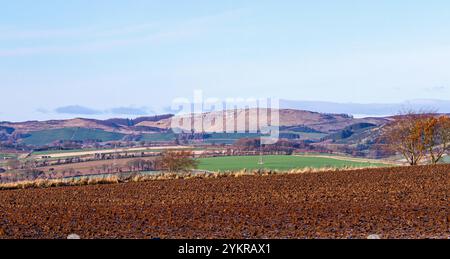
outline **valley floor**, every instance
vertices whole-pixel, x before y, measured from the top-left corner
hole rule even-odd
[[[384,238],[450,238],[448,201],[450,172],[450,165],[436,166],[385,168],[290,175],[226,177],[214,179],[173,180],[90,186],[0,191],[0,238],[65,238],[74,232],[84,238],[365,238],[371,234],[377,234]]]

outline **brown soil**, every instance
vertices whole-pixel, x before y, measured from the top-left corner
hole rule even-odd
[[[441,166],[370,169],[344,172],[311,173],[298,175],[250,176],[231,178],[154,181],[139,183],[6,191],[0,191],[0,238],[65,238],[74,232],[84,238],[365,238],[371,234],[377,234],[384,238],[450,238],[449,190],[450,186],[450,164]]]

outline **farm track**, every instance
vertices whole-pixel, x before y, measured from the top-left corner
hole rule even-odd
[[[450,165],[433,166],[368,169],[341,172],[310,173],[297,175],[247,176],[233,178],[174,180],[92,186],[0,191],[0,238],[65,238],[73,232],[84,238],[365,238],[371,234],[379,234],[383,238],[450,238],[449,190],[450,186]]]

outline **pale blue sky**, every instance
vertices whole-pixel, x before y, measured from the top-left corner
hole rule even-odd
[[[69,1],[47,0],[0,0],[0,120],[20,120],[75,117],[62,107],[76,105],[92,109],[84,112],[87,117],[107,117],[112,115],[140,113],[140,110],[161,112],[177,96],[191,97],[194,89],[203,89],[207,97],[275,97],[298,100],[315,100],[340,102],[381,103],[400,102],[413,99],[450,99],[450,2],[446,0],[438,1],[408,0],[327,0],[222,0],[164,0],[75,0]]]

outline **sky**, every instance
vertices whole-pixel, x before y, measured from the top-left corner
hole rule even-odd
[[[450,100],[450,1],[393,0],[314,0],[219,0],[77,0],[67,1],[45,0],[0,0],[0,120],[16,121],[71,118],[77,116],[97,118],[116,117],[130,117],[165,112],[176,97],[193,98],[194,90],[203,90],[205,97],[229,98],[274,97],[282,99],[347,103],[394,103],[417,99],[431,99]]]

